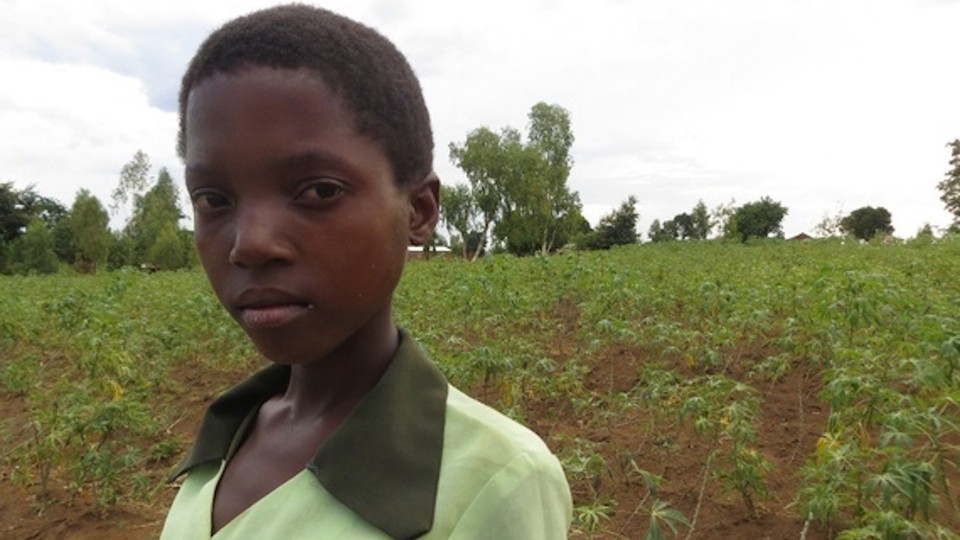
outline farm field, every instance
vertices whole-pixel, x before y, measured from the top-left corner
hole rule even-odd
[[[495,256],[472,262],[450,259],[410,262],[395,303],[398,323],[411,330],[454,384],[538,431],[562,461],[574,495],[575,523],[570,538],[625,539],[868,539],[959,538],[960,519],[960,236],[933,242],[881,245],[827,241],[744,244],[679,242],[530,258]],[[129,271],[88,276],[0,277],[0,537],[14,539],[103,539],[156,538],[176,490],[163,480],[188,447],[206,403],[262,363],[207,288],[202,271],[148,274]]]

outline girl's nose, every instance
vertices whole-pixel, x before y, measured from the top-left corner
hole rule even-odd
[[[234,233],[233,242],[229,255],[229,263],[241,267],[251,268],[277,262],[288,262],[294,253],[284,229],[282,217],[279,212],[260,209],[242,213],[238,217]]]

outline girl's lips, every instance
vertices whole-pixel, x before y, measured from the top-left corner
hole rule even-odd
[[[312,305],[306,304],[276,304],[278,305],[250,306],[240,309],[240,319],[243,326],[249,329],[255,329],[272,328],[288,324],[312,309]]]

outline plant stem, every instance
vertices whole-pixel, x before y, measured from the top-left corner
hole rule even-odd
[[[706,483],[709,476],[709,470],[715,455],[714,447],[711,450],[709,454],[702,473],[702,478],[698,496],[697,504],[695,508],[685,540],[690,540],[694,531],[701,508],[705,491]]]

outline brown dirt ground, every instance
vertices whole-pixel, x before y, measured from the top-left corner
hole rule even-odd
[[[39,500],[39,486],[23,486],[11,481],[6,468],[0,470],[4,474],[0,479],[0,538],[14,540],[125,540],[158,538],[166,510],[171,505],[177,488],[162,482],[179,457],[162,462],[148,464],[148,472],[156,482],[156,490],[148,502],[122,503],[105,511],[100,509],[91,494],[68,492],[64,486],[53,486],[48,500]],[[181,448],[185,450],[199,427],[203,411],[218,393],[239,379],[241,370],[230,372],[214,370],[201,363],[189,372],[182,371],[172,374],[178,389],[173,394],[160,396],[158,407],[173,407],[184,412],[165,429],[165,435],[181,442]],[[27,405],[22,397],[0,392],[0,418],[5,418],[15,440],[23,440],[26,426],[17,427],[12,419],[27,417]]]
[[[776,467],[769,477],[769,497],[757,498],[757,515],[751,515],[736,493],[723,493],[713,474],[708,474],[697,514],[708,444],[683,425],[672,424],[651,431],[650,422],[658,421],[650,411],[634,408],[621,410],[601,401],[576,411],[570,400],[528,396],[524,410],[528,424],[554,446],[578,437],[594,440],[610,472],[597,478],[591,487],[573,481],[574,494],[592,491],[616,501],[610,519],[602,521],[593,539],[640,539],[647,527],[643,509],[646,486],[631,470],[631,462],[665,479],[659,494],[689,519],[697,518],[692,539],[713,540],[740,539],[775,540],[800,537],[804,521],[790,505],[798,484],[795,472],[822,433],[828,410],[816,399],[820,382],[798,366],[782,379],[762,386],[763,414],[758,447]],[[45,504],[37,500],[38,486],[19,486],[6,477],[0,479],[0,537],[12,540],[74,539],[79,540],[121,540],[158,537],[164,514],[175,494],[175,487],[160,485],[149,503],[128,503],[100,512],[89,495],[69,493],[61,486],[54,488],[52,499]],[[581,354],[587,369],[585,387],[599,396],[628,391],[639,382],[639,369],[648,362],[671,360],[639,347],[613,346],[588,355],[576,336],[578,314],[574,305],[560,303],[553,315],[559,322],[559,331],[548,352],[559,363]],[[218,392],[239,379],[243,370],[224,372],[207,367],[173,375],[179,389],[162,398],[163,404],[184,411],[166,430],[186,448],[198,427],[202,411]],[[0,411],[13,444],[27,432],[16,421],[27,417],[26,405],[21,397],[0,393]],[[174,464],[177,458],[151,465],[151,473],[159,481]],[[747,346],[736,352],[738,358],[760,357],[766,354],[762,346]],[[808,540],[826,540],[826,532],[814,526],[807,533]],[[678,359],[673,367],[691,376],[690,367]],[[735,378],[744,377],[732,366],[727,374]],[[586,533],[574,531],[572,538],[587,538]],[[677,538],[685,538],[688,532],[682,528]],[[496,396],[485,396],[488,401],[496,402]]]
[[[816,399],[817,383],[795,370],[781,381],[771,384],[765,394],[758,446],[775,467],[768,481],[769,497],[758,499],[757,516],[751,515],[735,493],[729,493],[717,498],[722,488],[712,474],[708,475],[703,498],[692,538],[710,540],[737,538],[762,540],[800,537],[804,522],[790,507],[798,481],[792,474],[806,455],[813,450],[826,419],[826,410]],[[709,445],[686,426],[673,426],[659,431],[675,435],[657,439],[638,427],[647,425],[652,419],[649,411],[631,409],[617,415],[615,422],[587,429],[591,440],[605,442],[601,451],[613,470],[613,479],[630,477],[624,459],[625,452],[640,467],[665,478],[659,494],[691,521],[696,511]],[[602,525],[595,538],[641,538],[647,526],[641,507],[646,490],[642,480],[636,479],[617,482],[598,490],[618,502],[613,517]],[[652,358],[647,350],[618,347],[605,352],[587,377],[587,386],[602,392],[624,392],[638,383],[638,367]],[[827,539],[825,533],[814,528],[808,531],[808,540]],[[577,425],[563,425],[558,430],[571,436],[577,434]],[[680,539],[686,536],[686,529],[681,529]]]

